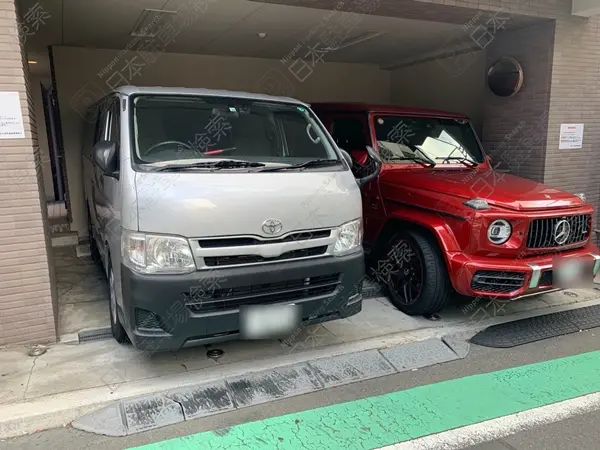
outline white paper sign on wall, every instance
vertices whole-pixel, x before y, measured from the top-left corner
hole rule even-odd
[[[20,101],[19,92],[0,92],[0,139],[17,139],[25,137]]]
[[[560,138],[559,149],[577,149],[582,148],[583,144],[584,130],[584,124],[561,124],[560,131]]]

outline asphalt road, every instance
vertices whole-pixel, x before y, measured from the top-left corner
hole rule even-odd
[[[55,429],[0,442],[0,450],[55,449],[67,450],[76,449],[100,449],[105,450],[122,449],[235,425],[290,413],[388,393],[480,373],[485,373],[522,365],[598,350],[600,339],[600,329],[596,329],[551,339],[511,349],[495,349],[473,346],[468,358],[419,370],[367,381],[239,410],[194,421],[188,421],[172,426],[122,438],[116,438],[94,435],[68,428]],[[533,428],[498,440],[469,448],[470,450],[575,449],[600,449],[600,410],[558,422]]]
[[[576,416],[569,419],[525,431],[494,441],[466,448],[466,450],[524,450],[529,449],[542,450],[588,450],[600,448],[600,410],[595,412]]]

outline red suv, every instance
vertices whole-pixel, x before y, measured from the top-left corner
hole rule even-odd
[[[365,148],[372,146],[384,162],[380,175],[363,188],[364,242],[373,273],[387,285],[391,299],[397,308],[409,314],[432,314],[442,309],[455,291],[464,296],[510,300],[559,288],[579,286],[582,281],[590,281],[600,268],[599,250],[591,241],[593,207],[587,203],[583,194],[575,195],[532,181],[494,170],[468,118],[459,114],[429,110],[354,104],[312,104],[339,147],[352,155],[355,170],[365,170],[370,159]]]

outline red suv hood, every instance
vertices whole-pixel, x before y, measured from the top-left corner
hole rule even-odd
[[[431,191],[463,198],[466,200],[478,197],[484,198],[492,205],[513,210],[541,210],[579,207],[585,204],[580,198],[570,193],[556,189],[538,182],[491,170],[484,170],[420,169],[412,170],[391,168],[382,172],[380,181],[384,184],[399,185],[424,191]]]

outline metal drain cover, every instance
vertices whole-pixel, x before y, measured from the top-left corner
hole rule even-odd
[[[573,333],[591,328],[600,327],[600,305],[592,306],[538,316],[492,326],[480,332],[471,338],[470,342],[477,345],[495,348],[509,348],[541,340]]]
[[[78,333],[80,343],[86,342],[90,342],[104,340],[112,338],[112,332],[110,327],[106,328],[92,330],[88,330],[82,331]]]

